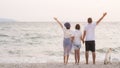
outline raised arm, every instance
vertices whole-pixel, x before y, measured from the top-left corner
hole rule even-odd
[[[62,29],[63,27],[63,26],[59,20],[55,17],[54,16],[54,20],[61,26]]]
[[[103,16],[96,22],[97,26],[103,18],[107,15],[107,13],[103,13]]]

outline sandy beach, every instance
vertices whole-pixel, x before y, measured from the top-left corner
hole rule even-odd
[[[62,64],[64,63],[59,63],[55,62],[53,63],[0,63],[0,68],[120,68],[120,62],[115,62],[111,64],[105,65],[101,62],[98,62],[94,65],[91,63],[87,65],[83,63],[78,64],[80,65],[73,64],[75,63],[70,63],[66,65]]]

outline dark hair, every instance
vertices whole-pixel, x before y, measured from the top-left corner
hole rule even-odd
[[[92,18],[90,16],[88,19],[88,23],[92,23]]]
[[[70,29],[71,26],[69,22],[67,22],[63,25],[67,28],[65,29]]]
[[[80,25],[78,24],[76,24],[75,29],[80,30]]]

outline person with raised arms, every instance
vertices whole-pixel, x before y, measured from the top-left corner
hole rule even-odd
[[[107,13],[103,13],[102,17],[96,22],[94,23],[92,22],[92,18],[88,18],[88,24],[85,26],[83,34],[83,39],[85,39],[85,54],[86,60],[86,64],[88,64],[89,52],[90,51],[92,51],[93,63],[94,65],[95,63],[96,56],[95,49],[95,29],[96,25],[98,25],[103,18],[107,15]]]
[[[64,64],[67,64],[68,63],[69,55],[70,52],[72,47],[72,39],[73,35],[71,30],[70,29],[71,26],[69,22],[65,22],[63,27],[62,23],[55,17],[54,16],[54,20],[59,24],[63,31],[64,35],[63,45],[64,51]]]

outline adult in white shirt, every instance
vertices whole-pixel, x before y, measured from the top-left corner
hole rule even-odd
[[[85,54],[86,60],[86,64],[88,64],[89,52],[90,51],[92,51],[93,63],[94,65],[95,63],[96,56],[95,51],[95,29],[96,25],[98,25],[102,19],[106,16],[107,13],[103,13],[103,15],[96,23],[92,23],[92,18],[88,18],[88,23],[85,27],[83,35],[83,40],[85,37],[85,50],[86,50]]]
[[[81,45],[81,41],[83,41],[82,36],[82,32],[80,30],[80,25],[78,24],[76,24],[74,33],[73,34],[73,45],[75,53],[75,64],[79,64],[80,58],[80,51]]]
[[[71,50],[72,46],[72,39],[73,35],[71,30],[70,29],[71,26],[69,22],[66,22],[63,27],[63,25],[62,25],[60,21],[56,18],[53,19],[56,20],[59,25],[60,25],[63,30],[64,36],[63,44],[64,52],[64,64],[67,64],[68,62],[69,54]]]

